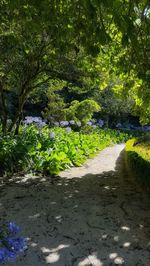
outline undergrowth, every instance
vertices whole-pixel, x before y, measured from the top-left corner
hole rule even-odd
[[[125,142],[132,137],[133,133],[131,132],[121,132],[117,130],[107,129],[92,129],[86,128],[80,132],[68,131],[67,129],[58,127],[52,128],[47,127],[47,126],[40,129],[33,125],[29,126],[23,126],[19,135],[17,136],[8,135],[6,136],[0,136],[0,175],[6,175],[11,174],[22,171],[27,172],[36,172],[46,174],[56,175],[62,170],[68,168],[72,166],[78,166],[82,165],[87,158],[92,157],[99,151],[112,144],[121,143]]]

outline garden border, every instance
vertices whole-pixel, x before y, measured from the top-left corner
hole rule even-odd
[[[126,142],[125,151],[125,164],[127,169],[133,177],[135,179],[147,190],[150,191],[150,163],[143,158],[134,150],[134,145],[136,141],[137,143],[137,139],[133,138],[135,139],[131,139]]]

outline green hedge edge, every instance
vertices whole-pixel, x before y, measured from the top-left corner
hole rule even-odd
[[[126,167],[138,181],[143,187],[149,190],[150,190],[150,162],[146,160],[146,159],[142,157],[142,154],[139,154],[136,150],[135,152],[134,144],[139,140],[135,138],[133,139],[131,139],[126,142],[125,151],[125,157]]]

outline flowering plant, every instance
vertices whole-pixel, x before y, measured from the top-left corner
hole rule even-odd
[[[24,237],[18,236],[18,233],[20,233],[20,227],[14,222],[10,222],[6,224],[3,224],[0,228],[0,264],[4,262],[11,261],[15,260],[19,253],[22,252],[27,249],[27,245],[26,240]]]
[[[41,119],[43,118],[39,117],[26,116],[24,122],[23,120],[24,124],[28,125],[31,124],[35,124],[38,128],[42,128],[42,127],[46,126],[46,122]]]

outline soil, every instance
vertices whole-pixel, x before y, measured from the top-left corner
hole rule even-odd
[[[0,216],[8,221],[14,221],[22,227],[22,235],[26,236],[28,240],[28,249],[18,257],[16,261],[6,265],[25,266],[42,266],[46,265],[61,266],[111,266],[116,265],[139,266],[150,266],[150,196],[144,191],[139,186],[127,172],[124,166],[124,145],[117,145],[105,149],[92,159],[90,159],[81,167],[76,168],[74,167],[63,172],[58,177],[52,178],[29,175],[19,177],[15,176],[7,180],[1,179],[0,188]]]

